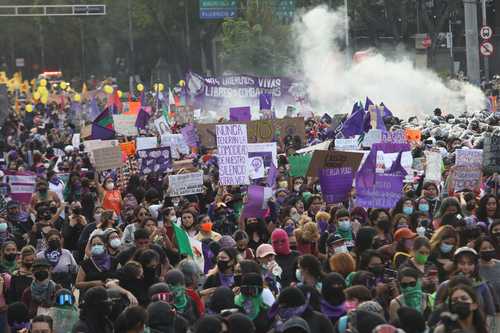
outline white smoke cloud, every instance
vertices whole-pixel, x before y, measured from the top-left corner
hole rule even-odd
[[[467,110],[476,112],[484,108],[485,98],[480,89],[469,84],[455,81],[445,84],[433,71],[414,68],[413,62],[404,56],[397,60],[387,58],[375,52],[366,59],[356,64],[348,60],[344,51],[339,50],[338,41],[345,37],[345,8],[330,12],[326,6],[319,6],[301,15],[294,24],[293,31],[298,50],[298,62],[316,113],[346,113],[351,111],[352,105],[357,100],[364,100],[367,95],[376,103],[384,102],[394,114],[404,118],[415,115],[429,114],[437,107],[448,113],[457,113]]]

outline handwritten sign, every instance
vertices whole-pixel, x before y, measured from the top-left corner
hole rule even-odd
[[[388,208],[386,209],[394,208],[397,203],[400,199],[402,195],[403,177],[389,174],[377,174],[375,177],[375,183],[373,186],[369,187],[360,186],[356,183],[356,206],[360,206],[366,208]]]
[[[138,151],[141,150],[152,149],[157,148],[157,137],[137,137],[136,140],[136,148]]]
[[[348,195],[352,188],[353,178],[354,176],[351,167],[346,167],[344,168],[335,168],[321,169],[319,176],[321,188],[321,191],[326,202],[329,204],[337,203],[345,201],[348,199]]]
[[[219,183],[222,185],[244,185],[249,184],[249,173],[247,161],[248,155],[247,126],[244,124],[227,124],[225,125],[216,125],[217,150],[218,156],[217,154],[219,169]]]
[[[248,157],[254,157],[259,156],[263,158],[265,168],[272,166],[271,165],[272,162],[276,167],[278,166],[277,157],[277,146],[276,142],[271,142],[267,143],[252,143],[248,144]]]
[[[305,125],[304,118],[300,117],[296,118],[273,119],[265,120],[258,120],[246,122],[237,122],[237,124],[247,124],[247,138],[249,143],[260,143],[271,142],[278,138],[282,141],[288,136],[298,139],[301,143],[305,143]],[[197,132],[202,145],[208,147],[216,147],[216,137],[215,126],[219,124],[196,124]]]
[[[169,194],[171,197],[203,193],[203,170],[198,172],[187,173],[174,175],[169,175]]]
[[[95,161],[96,170],[101,171],[112,169],[116,169],[121,168],[123,164],[121,146],[114,146],[112,147],[108,147],[100,148],[92,150],[93,157]]]
[[[382,132],[382,136],[381,141],[383,143],[408,143],[404,130],[397,130],[393,131],[387,132]]]
[[[138,160],[139,164],[139,169],[141,174],[148,174],[154,172],[158,173],[162,173],[167,172],[172,165],[172,161],[171,152],[169,147],[163,147],[159,148],[141,150],[137,151]]]
[[[457,166],[478,167],[478,168],[482,166],[483,154],[483,149],[457,149],[455,153],[456,154],[455,165]]]
[[[359,145],[358,143],[359,137],[360,136],[356,136],[356,137],[348,139],[341,138],[335,139],[335,149],[338,150],[357,150]]]
[[[488,173],[500,173],[500,135],[489,135],[485,137],[483,151],[483,170]]]
[[[135,126],[136,119],[136,115],[121,114],[119,115],[113,115],[114,128],[116,133],[123,136],[135,136],[138,134],[137,129]]]
[[[161,136],[161,147],[171,147],[172,157],[176,159],[180,158],[180,153],[185,155],[190,153],[190,148],[186,143],[182,134],[165,134]]]
[[[349,167],[355,172],[357,171],[362,160],[364,155],[362,152],[356,153],[358,152],[334,151],[326,151],[318,150],[314,152],[312,158],[307,174],[308,177],[319,177],[319,170],[325,168],[338,168]]]
[[[436,152],[426,151],[425,154],[426,158],[425,179],[430,181],[441,182],[441,171],[442,157],[440,153]]]
[[[456,166],[453,177],[453,187],[455,192],[466,190],[473,190],[471,191],[479,190],[481,183],[481,169],[478,167]]]
[[[250,179],[255,179],[264,178],[265,174],[265,170],[263,158],[259,156],[254,156],[256,157],[249,157],[248,159],[248,163],[249,173]]]

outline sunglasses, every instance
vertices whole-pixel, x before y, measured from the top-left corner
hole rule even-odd
[[[417,281],[412,281],[414,282],[400,283],[400,285],[402,288],[415,287],[417,285]]]

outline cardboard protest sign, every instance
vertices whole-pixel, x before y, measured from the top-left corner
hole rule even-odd
[[[6,183],[10,185],[10,195],[11,199],[19,202],[27,204],[30,202],[32,195],[35,191],[36,178],[36,174],[31,172],[12,172],[7,170],[3,173],[5,173],[5,179]]]
[[[425,180],[437,182],[441,182],[442,173],[441,172],[442,157],[440,152],[429,151],[425,151],[426,160],[425,175]]]
[[[313,155],[309,154],[302,154],[304,155],[300,155],[290,156],[288,157],[288,161],[290,165],[290,176],[295,177],[305,177],[310,165],[311,161]]]
[[[203,170],[198,172],[187,173],[174,175],[169,175],[169,194],[171,197],[203,193]]]
[[[134,156],[136,152],[136,150],[135,141],[128,141],[130,142],[126,142],[120,143],[121,148],[123,153],[124,153],[128,156]]]
[[[455,165],[458,166],[476,167],[479,168],[482,166],[483,160],[483,149],[457,149],[455,152]]]
[[[135,126],[136,119],[136,115],[120,114],[118,115],[113,115],[114,129],[117,134],[124,136],[135,136],[138,134],[137,129]]]
[[[123,164],[121,147],[117,145],[118,146],[100,148],[92,150],[93,157],[95,162],[96,170],[101,171],[110,169],[114,169],[121,168]]]
[[[348,139],[345,139],[341,138],[335,139],[335,149],[338,150],[357,150],[359,145],[358,141],[360,136],[356,136],[356,137]]]
[[[312,157],[307,174],[308,177],[319,177],[319,170],[325,168],[338,168],[349,167],[355,172],[357,171],[360,165],[364,155],[362,152],[356,153],[358,152],[332,151],[326,151],[318,150],[313,153]]]
[[[139,169],[141,174],[148,174],[153,172],[160,173],[160,174],[166,172],[170,169],[172,165],[172,161],[171,152],[169,147],[160,147],[162,148],[157,148],[142,150],[138,150],[137,153],[139,165]]]
[[[259,156],[254,156],[256,157],[249,157],[248,159],[248,163],[249,173],[250,179],[255,179],[264,178],[265,174],[265,170],[263,158]]]
[[[246,106],[244,107],[234,107],[229,109],[230,113],[230,121],[238,121],[236,122],[243,121],[249,121],[251,120],[251,116],[250,107]]]
[[[248,144],[248,154],[249,158],[259,156],[263,158],[264,164],[266,168],[270,167],[272,162],[276,166],[278,165],[277,158],[277,142],[270,142],[268,143],[252,143]]]
[[[481,181],[481,169],[478,167],[457,166],[454,170],[453,177],[453,186],[454,192],[458,192],[464,190],[468,190],[477,191],[480,189]]]
[[[251,217],[264,218],[265,214],[268,207],[267,202],[271,198],[273,193],[272,188],[254,185],[249,185],[247,193],[247,201],[243,208],[242,213],[242,218]]]
[[[165,134],[161,136],[161,141],[160,146],[165,147],[170,147],[171,149],[172,157],[176,159],[180,157],[180,153],[185,155],[190,153],[190,148],[186,143],[182,134]]]
[[[224,125],[216,125],[217,147],[217,156],[219,168],[219,185],[244,185],[249,184],[249,173],[247,161],[248,157],[248,152],[247,129],[245,124],[228,124]]]
[[[136,140],[136,150],[141,150],[152,149],[157,148],[157,141],[158,143],[157,137],[137,137]]]
[[[485,137],[483,151],[483,168],[484,172],[489,173],[500,173],[500,135],[489,135]]]
[[[371,187],[366,187],[356,183],[356,206],[360,206],[366,208],[384,208],[391,209],[395,206],[403,194],[402,192],[403,184],[403,177],[397,175],[385,174],[377,174],[375,177],[375,184]]]
[[[321,191],[326,203],[330,204],[339,203],[348,200],[348,195],[352,188],[353,179],[354,177],[352,169],[349,166],[344,168],[333,168],[321,169],[319,174],[319,178],[321,187]]]
[[[170,130],[169,126],[166,120],[163,116],[160,117],[154,120],[154,123],[155,127],[160,135],[160,136],[163,135],[171,133]]]
[[[258,120],[246,122],[236,122],[239,124],[247,124],[247,138],[249,143],[260,143],[271,142],[278,138],[282,141],[285,137],[290,136],[297,139],[303,144],[305,141],[305,125],[304,118],[300,117],[296,118],[273,119],[265,120]],[[196,124],[197,131],[201,144],[206,147],[216,147],[216,137],[215,126],[218,124]]]
[[[414,129],[408,128],[406,129],[405,130],[405,135],[408,142],[420,142],[421,140],[421,131],[418,129]]]

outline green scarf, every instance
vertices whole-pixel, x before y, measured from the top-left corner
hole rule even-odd
[[[184,312],[188,304],[188,300],[185,292],[185,288],[182,286],[170,286],[171,290],[174,294],[175,299],[174,300],[174,305],[176,309],[177,310],[182,313],[183,312]]]
[[[16,260],[14,260],[10,262],[6,260],[4,260],[3,262],[2,260],[1,266],[4,268],[11,274],[17,269],[17,264]]]
[[[420,312],[422,312],[422,299],[423,295],[421,283],[422,282],[418,281],[415,287],[411,287],[401,288],[402,292],[402,294],[405,305],[416,310]]]
[[[341,236],[344,240],[348,241],[352,241],[353,240],[352,233],[352,229],[346,230],[341,230],[341,229],[337,227],[336,229],[336,233]]]
[[[253,297],[248,297],[240,293],[239,295],[235,296],[235,304],[244,310],[245,314],[253,321],[258,316],[263,305],[261,294]]]

